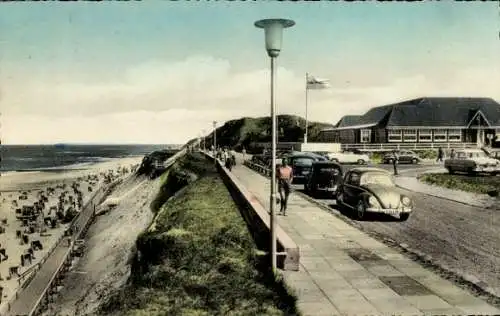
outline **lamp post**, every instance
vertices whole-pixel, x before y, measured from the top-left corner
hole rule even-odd
[[[206,148],[206,130],[204,129],[202,130],[203,144],[203,149],[205,152]]]
[[[276,118],[275,91],[275,64],[281,50],[283,29],[294,26],[295,22],[291,20],[283,19],[266,19],[257,21],[254,25],[258,28],[263,28],[265,32],[265,44],[266,50],[270,59],[271,81],[270,83],[271,105],[271,109],[272,135],[271,150],[272,160],[270,200],[270,207],[271,247],[271,262],[273,271],[275,271],[277,259],[276,256],[276,216],[275,212],[276,204],[276,145],[276,127],[277,129]]]
[[[217,121],[213,121],[213,131],[214,135],[213,140],[214,151],[213,153],[215,162],[216,160],[217,145],[216,138],[216,131]]]

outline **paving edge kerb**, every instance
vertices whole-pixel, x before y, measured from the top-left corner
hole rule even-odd
[[[476,296],[484,300],[490,304],[500,308],[500,297],[491,289],[485,287],[483,282],[463,274],[454,271],[440,265],[434,264],[432,256],[423,253],[404,244],[388,238],[374,232],[366,230],[355,222],[338,214],[327,205],[299,191],[294,191],[295,194],[316,205],[320,208],[371,237],[397,250],[408,257],[411,260],[416,262],[435,273],[439,276],[472,293]],[[267,175],[257,172],[261,177],[270,178]],[[256,171],[247,164],[245,160],[245,166],[250,169]]]
[[[225,183],[238,195],[255,217],[259,219],[261,225],[268,231],[270,231],[270,215],[261,204],[233,174],[223,166],[221,162],[217,160],[217,168]],[[291,237],[285,232],[281,226],[276,225],[276,236],[278,249],[278,264],[283,270],[296,271],[300,271],[300,251],[299,247]],[[204,153],[208,159],[213,160],[213,156],[205,152]]]

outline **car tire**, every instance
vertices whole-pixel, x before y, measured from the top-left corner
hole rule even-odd
[[[446,168],[448,169],[449,174],[453,175],[455,173],[453,169],[450,167]]]
[[[366,216],[366,206],[364,201],[362,200],[360,200],[357,205],[356,208],[356,216],[358,220],[363,220]]]
[[[336,158],[332,158],[331,161],[338,163],[339,163],[339,160]]]
[[[410,214],[408,213],[402,213],[401,215],[400,213],[399,221],[404,222],[402,221],[407,221],[409,218]]]
[[[413,164],[417,164],[418,163],[418,159],[414,158],[411,160],[412,165]]]
[[[388,164],[392,164],[393,163],[393,159],[388,159],[387,162]]]
[[[365,163],[366,162],[362,159],[360,159],[357,161],[358,165],[364,165]]]

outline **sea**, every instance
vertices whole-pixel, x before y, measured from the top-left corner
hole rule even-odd
[[[179,147],[179,145],[142,145],[86,145],[64,144],[55,144],[53,145],[0,145],[0,152],[1,157],[0,166],[0,172],[45,171],[51,171],[77,164],[92,164],[116,158],[121,158],[139,156],[143,156],[154,151]]]

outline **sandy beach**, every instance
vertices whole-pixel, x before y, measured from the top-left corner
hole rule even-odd
[[[0,287],[2,301],[0,305],[0,310],[13,297],[35,266],[51,249],[64,233],[72,219],[82,208],[96,190],[100,187],[130,173],[142,161],[142,156],[128,158],[112,159],[94,164],[78,164],[48,171],[18,172],[3,173],[0,179]]]

